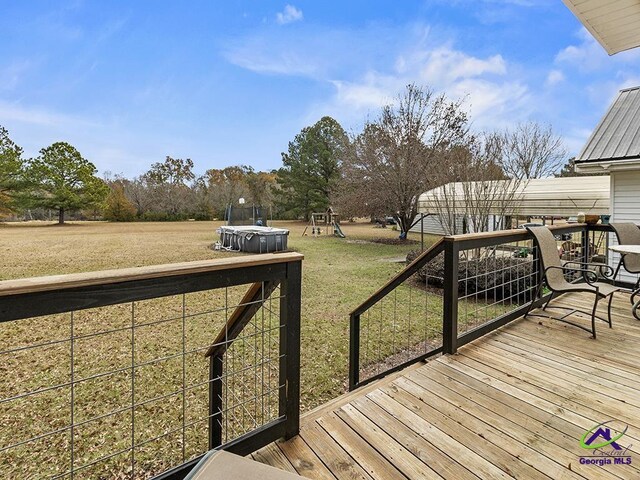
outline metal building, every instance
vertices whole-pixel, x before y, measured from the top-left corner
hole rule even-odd
[[[610,185],[609,176],[591,176],[532,179],[521,184],[511,197],[513,204],[508,207],[511,214],[518,217],[551,218],[567,218],[575,216],[580,212],[596,215],[608,215],[610,207]],[[461,181],[439,187],[421,194],[418,200],[418,213],[430,215],[424,219],[424,233],[441,235],[445,233],[438,215],[441,211],[442,201],[437,200],[444,195],[449,195],[449,203],[455,205],[457,229],[462,233],[463,218],[475,209],[469,203],[486,202],[479,188],[465,188]],[[487,212],[493,217],[504,215],[504,205],[499,202],[494,202]],[[422,227],[418,221],[410,231],[420,232]],[[490,223],[501,227],[499,218],[492,218]],[[500,188],[492,188],[487,189],[495,194]],[[490,182],[494,184],[506,183],[505,181]],[[489,230],[493,230],[493,225],[489,225]],[[470,191],[475,193],[468,195]]]

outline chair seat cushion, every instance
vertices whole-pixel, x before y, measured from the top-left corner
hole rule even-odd
[[[300,480],[305,480],[304,477],[291,473],[257,462],[246,457],[242,457],[225,451],[210,451],[194,468],[184,480]]]
[[[607,297],[612,294],[616,292],[621,290],[621,288],[607,283],[601,282],[595,282],[594,284],[582,283],[575,283],[575,284],[567,282],[567,284],[563,286],[561,290],[563,293],[572,291],[577,292],[595,292],[595,288],[597,285],[599,292],[600,296]]]

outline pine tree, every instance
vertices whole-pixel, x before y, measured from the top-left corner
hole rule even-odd
[[[111,186],[111,190],[105,202],[104,214],[104,218],[109,221],[120,222],[125,222],[134,221],[136,214],[136,209],[126,196],[122,182],[116,181]]]

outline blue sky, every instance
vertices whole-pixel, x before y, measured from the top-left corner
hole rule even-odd
[[[347,131],[356,131],[410,82],[429,86],[454,98],[463,98],[476,130],[502,128],[530,119],[550,124],[564,137],[570,153],[576,154],[620,87],[640,85],[640,49],[608,57],[559,0],[304,1],[197,1],[187,2],[149,1],[38,1],[20,2],[0,0],[0,122],[30,157],[54,141],[69,141],[101,170],[135,176],[166,156],[194,159],[198,171],[245,163],[257,169],[279,168],[287,144],[300,129],[327,114],[339,120]]]

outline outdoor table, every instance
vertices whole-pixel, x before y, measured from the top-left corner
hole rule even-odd
[[[619,253],[622,255],[640,255],[640,245],[617,245],[609,247],[609,250]],[[634,303],[632,309],[633,314],[636,319],[640,320],[640,299]],[[640,287],[631,293],[631,298],[633,302],[633,298],[640,294]]]

